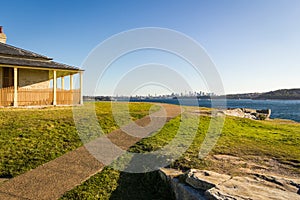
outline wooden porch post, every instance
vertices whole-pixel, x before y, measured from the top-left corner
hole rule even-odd
[[[81,70],[80,75],[80,104],[83,105],[83,73]]]
[[[56,71],[55,69],[53,72],[53,105],[56,105],[57,104],[56,99],[57,95],[56,97],[57,86],[57,82]]]
[[[70,90],[73,90],[73,74],[70,74]]]
[[[64,78],[64,77],[65,76],[61,77],[61,89],[64,90],[65,89]]]
[[[16,67],[14,67],[14,93],[13,106],[16,107],[18,106],[18,68]]]
[[[71,104],[74,104],[74,99],[73,84],[73,74],[71,74],[69,75],[70,79],[70,88],[71,100]]]

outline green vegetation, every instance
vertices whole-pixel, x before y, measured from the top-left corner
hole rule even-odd
[[[159,132],[155,133],[132,146],[128,151],[137,153],[150,152],[161,149],[180,135],[176,144],[181,147],[191,140],[187,150],[170,164],[170,167],[184,170],[191,168],[207,169],[229,174],[244,173],[238,169],[245,167],[246,164],[218,162],[214,159],[214,155],[227,155],[239,157],[243,161],[261,166],[265,166],[271,171],[280,173],[300,175],[300,124],[289,121],[279,120],[256,121],[242,118],[226,117],[221,136],[209,155],[204,159],[200,159],[198,156],[201,145],[207,133],[211,117],[207,116],[198,116],[194,108],[189,107],[182,115],[169,121]],[[72,108],[66,107],[57,107],[42,109],[0,109],[0,146],[0,177],[13,177],[34,168],[82,145],[75,127]],[[82,184],[65,194],[61,199],[173,199],[169,188],[162,182],[157,172],[152,172],[140,174],[132,174],[118,171],[106,166],[103,171],[93,176]],[[150,108],[153,112],[158,109],[158,105],[153,108],[151,104],[143,103],[130,103],[130,116],[126,115],[126,104],[116,103],[117,110],[116,114],[123,124],[129,123],[129,119],[135,120],[148,114]],[[119,127],[112,116],[111,106],[110,102],[98,102],[95,107],[97,119],[102,127],[103,133],[108,133]],[[90,121],[83,112],[79,122],[85,122]],[[179,149],[169,149],[170,155]],[[91,109],[91,104],[85,104],[86,109]],[[203,109],[203,113],[208,113],[209,109]],[[271,159],[272,163],[268,164]]]
[[[61,198],[62,200],[79,199],[99,199],[104,200],[108,199],[112,200],[127,199],[151,200],[155,199],[158,200],[173,199],[172,194],[170,190],[166,184],[162,181],[157,172],[142,173],[136,174],[128,173],[124,172],[120,172],[109,167],[105,167],[103,171],[95,175],[81,185],[68,192]]]
[[[221,154],[236,156],[242,158],[246,161],[251,161],[248,159],[255,157],[256,159],[261,158],[275,159],[276,160],[283,163],[287,161],[293,161],[292,170],[296,170],[300,174],[300,151],[299,147],[300,143],[300,124],[294,123],[287,123],[280,124],[274,121],[257,121],[241,118],[227,117],[222,132],[222,134],[217,143],[210,154],[210,155]],[[220,171],[219,166],[215,166],[209,159],[201,160],[197,158],[197,153],[199,150],[199,145],[203,141],[205,132],[200,126],[199,131],[193,143],[188,151],[178,160],[174,163],[174,167],[181,168],[181,169],[193,167],[203,169],[203,168]],[[207,123],[210,117],[202,117],[201,122]],[[227,172],[233,171],[235,166],[230,166]]]
[[[0,177],[5,178],[10,178],[25,172],[60,156],[67,152],[75,149],[82,145],[82,142],[79,137],[74,123],[72,109],[71,107],[51,107],[53,108],[37,109],[16,109],[6,108],[0,110],[0,168]],[[95,109],[97,117],[104,133],[108,133],[118,128],[118,126],[114,120],[111,110],[111,103],[108,102],[95,103]],[[149,114],[149,110],[152,106],[152,104],[144,103],[134,103],[129,106],[131,120],[135,120]],[[126,111],[127,105],[123,103],[115,103],[120,113]],[[80,109],[91,106],[88,104],[84,107],[80,107]],[[124,119],[124,123],[128,122],[128,119]]]
[[[228,164],[214,162],[213,155],[222,154],[236,156],[247,162],[254,162],[260,165],[267,164],[263,162],[270,159],[275,160],[281,164],[285,164],[287,172],[300,174],[300,124],[281,120],[273,121],[256,121],[248,119],[229,117],[226,118],[221,137],[220,138],[208,157],[204,159],[199,159],[198,154],[202,143],[206,135],[211,118],[208,116],[201,116],[199,126],[196,134],[192,143],[186,152],[179,158],[172,163],[171,167],[184,170],[191,168],[207,169],[230,174],[235,174],[241,166],[234,163]],[[106,167],[105,170],[97,174],[81,185],[66,193],[61,199],[92,199],[97,196],[100,199],[114,199],[114,197],[123,197],[121,199],[173,199],[167,187],[163,191],[156,189],[162,187],[161,180],[156,179],[159,173],[155,172],[140,174],[128,174]],[[183,128],[182,130],[188,134],[192,132],[193,124],[198,123],[198,116],[191,114],[185,113],[183,117],[178,117],[168,122],[162,130],[150,137],[143,139],[130,148],[130,152],[138,153],[155,151],[163,147],[173,139],[178,132],[180,124]],[[151,176],[155,178],[145,179],[143,176]],[[127,180],[125,184],[120,184],[124,178]],[[182,143],[185,143],[186,138],[182,136]],[[140,184],[139,181],[146,181],[146,184]],[[102,183],[103,177],[107,179]]]

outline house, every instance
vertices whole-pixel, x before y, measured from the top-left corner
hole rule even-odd
[[[6,37],[1,26],[0,27],[0,106],[23,106],[46,105],[67,105],[82,104],[83,102],[82,96],[83,76],[83,70],[76,67],[56,62],[51,58],[26,50],[6,44]],[[79,76],[79,88],[75,88],[75,84],[73,84],[74,75]],[[68,84],[64,84],[66,80],[68,80]],[[70,86],[66,89],[65,85]]]

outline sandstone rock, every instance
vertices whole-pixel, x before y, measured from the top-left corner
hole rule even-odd
[[[175,169],[169,168],[160,168],[159,173],[161,178],[166,182],[175,177],[177,177],[184,174],[183,172]]]
[[[241,110],[243,109],[238,108],[236,109],[229,109],[223,112],[227,115],[232,116],[239,117],[243,118],[245,115],[245,113]]]
[[[209,200],[215,200],[235,199],[248,200],[267,200],[271,199],[276,200],[296,199],[300,199],[300,195],[294,192],[292,192],[286,189],[279,184],[267,181],[259,178],[241,177],[235,177],[221,184],[220,184],[213,188],[206,191],[205,194]]]
[[[230,108],[224,111],[224,112],[226,115],[238,117],[245,118],[253,119],[258,120],[262,120],[269,119],[269,118],[271,114],[271,110],[269,109],[263,110],[259,110],[244,108]]]
[[[203,191],[202,193],[192,187],[191,187],[183,182],[180,181],[180,176],[184,175],[183,174],[181,171],[169,168],[161,168],[159,171],[159,173],[162,179],[168,184],[169,184],[174,194],[176,200],[187,200],[185,199],[194,200],[207,200],[206,196],[205,198]]]
[[[256,115],[247,113],[245,113],[244,118],[246,118],[256,120],[257,119]]]
[[[300,179],[289,179],[277,176],[264,174],[253,174],[257,177],[266,181],[273,183],[282,187],[288,191],[290,191],[299,194],[299,200],[300,198]]]
[[[186,183],[197,189],[203,190],[207,190],[212,188],[221,183],[230,179],[232,177],[228,175],[227,175],[205,170],[200,170],[192,169],[188,171],[187,176],[185,180]]]
[[[204,195],[204,194],[193,188],[185,184],[180,182],[179,179],[175,178],[171,180],[171,187],[174,193],[176,200],[207,200],[207,199]]]
[[[205,170],[199,170],[191,169],[184,174],[183,172],[173,169],[161,169],[160,173],[162,177],[171,188],[176,200],[183,200],[187,199],[192,200],[262,200],[284,200],[288,199],[295,200],[300,200],[300,179],[290,179],[277,176],[262,174],[253,174],[253,177],[234,177]],[[217,157],[218,159],[225,160],[230,158],[239,161],[240,158],[231,156],[222,155]]]

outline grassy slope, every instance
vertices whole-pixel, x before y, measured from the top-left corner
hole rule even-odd
[[[75,149],[82,145],[82,143],[77,133],[74,123],[72,109],[71,107],[55,107],[57,108],[35,109],[0,109],[0,116],[0,177],[5,178],[9,178],[25,172],[64,154],[67,152]],[[104,134],[118,128],[118,126],[113,119],[111,109],[111,104],[107,102],[96,103],[95,110]],[[151,104],[143,103],[130,104],[131,119],[135,120],[148,114]],[[118,103],[117,105],[120,112],[125,111],[126,109],[126,104]],[[124,120],[125,122],[129,120]]]
[[[23,109],[0,109],[0,115],[0,177],[13,177],[59,156],[82,145],[73,123],[72,108],[64,108],[34,109],[27,110]],[[251,156],[265,157],[274,159],[281,163],[285,163],[294,172],[300,174],[300,124],[277,121],[256,121],[231,117],[227,117],[225,123],[222,134],[211,154],[227,154],[241,157],[247,160]],[[102,172],[95,175],[81,185],[66,193],[62,199],[173,199],[170,191],[161,181],[156,172],[141,174],[129,174],[106,167]],[[130,152],[143,152],[156,150],[164,146],[174,138],[180,123],[184,126],[183,131],[188,135],[193,131],[192,127],[197,121],[197,115],[187,114],[184,121],[179,117],[172,120],[159,132],[151,137],[142,140],[131,148]],[[208,127],[210,118],[202,115],[195,139],[187,151],[170,166],[181,169],[192,168],[205,168],[220,171],[220,165],[216,165],[209,159],[202,160],[198,158],[199,149]],[[106,133],[118,128],[112,117],[110,103],[97,103],[96,110],[97,116],[103,130]],[[136,119],[148,114],[150,104],[130,104],[131,119]],[[121,116],[126,109],[125,104],[117,104]],[[125,124],[129,119],[124,119]]]
[[[222,134],[217,143],[210,153],[210,155],[221,154],[236,156],[241,158],[245,161],[254,161],[250,158],[274,159],[281,163],[286,163],[290,162],[292,171],[296,171],[296,173],[300,174],[300,148],[299,150],[300,142],[300,124],[295,123],[285,124],[280,124],[274,121],[255,121],[241,118],[227,117],[222,132]],[[199,150],[199,145],[203,140],[206,131],[200,126],[197,136],[190,148],[179,160],[174,163],[174,167],[183,169],[188,168],[204,168],[222,172],[225,170],[219,169],[220,166],[212,164],[209,159],[202,160],[197,158],[197,153]],[[202,123],[208,123],[210,117],[202,117]],[[229,173],[235,166],[229,166],[226,172]],[[262,160],[257,160],[255,162],[259,162]]]
[[[245,119],[231,117],[227,117],[224,126],[222,134],[216,145],[209,155],[218,154],[227,154],[241,157],[247,160],[250,155],[275,159],[282,163],[291,162],[290,169],[300,175],[300,148],[300,123],[283,123],[280,121],[256,121]],[[172,199],[172,196],[167,188],[163,187],[161,182],[157,177],[157,172],[141,174],[129,174],[117,171],[107,167],[105,170],[92,177],[81,185],[75,188],[64,195],[61,199],[113,199],[118,196],[121,199]],[[187,151],[170,166],[172,167],[182,169],[192,168],[207,169],[218,171],[224,171],[219,166],[206,159],[199,159],[198,156],[199,149],[208,128],[210,117],[205,116],[201,116],[199,127],[197,133],[193,142]],[[163,129],[152,137],[146,138],[139,142],[130,149],[131,152],[143,152],[156,150],[162,147],[172,140],[176,134],[180,123],[185,127],[185,131],[190,132],[189,128],[192,124],[197,123],[197,117],[194,115],[188,115],[185,121],[178,117],[167,123]],[[143,180],[147,183],[140,184],[138,180]],[[153,179],[145,179],[150,175]],[[227,170],[235,167],[230,165]],[[103,183],[103,177],[105,177],[105,181]],[[125,180],[126,184],[121,184]]]

